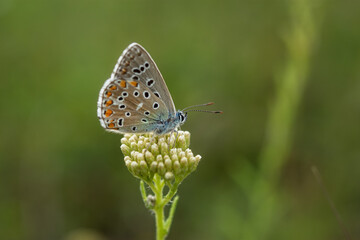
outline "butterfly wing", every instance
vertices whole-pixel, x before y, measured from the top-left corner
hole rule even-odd
[[[136,43],[132,43],[125,49],[123,53],[120,57],[112,73],[111,78],[118,79],[123,79],[140,82],[144,84],[150,89],[152,93],[162,100],[171,115],[174,115],[176,111],[171,95],[163,78],[160,72],[155,63],[148,52],[140,45]]]
[[[101,124],[106,130],[121,133],[144,133],[154,131],[158,126],[160,120],[164,120],[169,117],[169,113],[163,101],[154,94],[146,85],[141,82],[123,80],[110,78],[105,83],[99,94],[98,106],[98,110],[97,114]]]

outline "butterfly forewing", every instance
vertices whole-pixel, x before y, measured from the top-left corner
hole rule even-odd
[[[155,96],[159,97],[165,105],[168,111],[171,115],[175,114],[176,110],[170,93],[162,76],[155,63],[149,54],[143,47],[136,43],[131,43],[128,47],[123,53],[119,59],[112,73],[111,77],[115,79],[124,79],[128,81],[135,81],[140,82],[147,86]]]

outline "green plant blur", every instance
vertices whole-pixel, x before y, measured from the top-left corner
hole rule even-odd
[[[331,198],[353,238],[360,239],[360,193],[358,177],[360,169],[360,45],[360,1],[309,0],[171,1],[126,0],[122,1],[90,1],[0,0],[0,7],[0,225],[0,240],[119,240],[154,239],[154,223],[139,194],[137,182],[126,169],[120,149],[120,135],[105,133],[96,118],[96,104],[99,91],[125,47],[132,42],[138,42],[150,52],[164,76],[177,108],[214,101],[214,109],[225,111],[222,115],[191,113],[183,129],[192,133],[191,149],[203,157],[198,169],[179,186],[179,202],[168,239],[174,240],[263,239],[344,239],[345,235],[311,171],[312,165],[318,168]]]

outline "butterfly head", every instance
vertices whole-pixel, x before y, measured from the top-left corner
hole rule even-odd
[[[176,117],[180,125],[184,124],[187,118],[187,112],[184,112],[180,110],[178,110],[176,114]]]

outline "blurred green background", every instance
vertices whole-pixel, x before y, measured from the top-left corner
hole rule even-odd
[[[360,126],[360,1],[311,0],[169,1],[95,1],[0,0],[0,56],[1,82],[0,93],[0,240],[85,240],[154,239],[154,218],[143,205],[139,190],[139,182],[127,171],[119,148],[121,135],[106,133],[101,127],[96,116],[96,106],[99,89],[109,76],[120,54],[132,42],[138,42],[149,51],[163,74],[178,109],[212,100],[217,103],[213,108],[225,111],[222,115],[191,113],[183,129],[192,132],[192,151],[203,158],[196,172],[187,178],[179,189],[180,199],[168,240],[207,239],[345,239],[346,234],[337,220],[311,170],[313,165],[319,169],[326,187],[353,239],[360,239]]]

